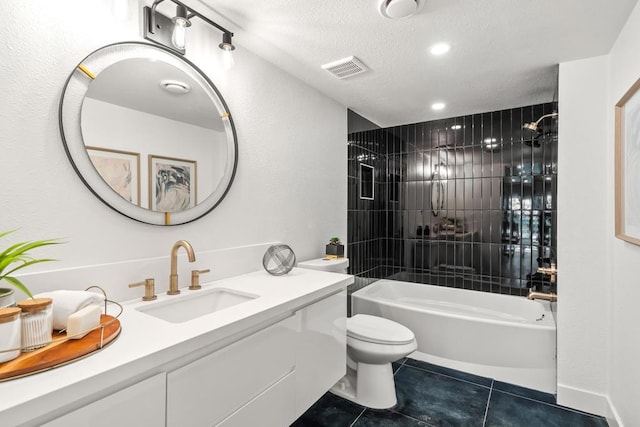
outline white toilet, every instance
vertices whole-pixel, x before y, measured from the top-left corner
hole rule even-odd
[[[332,387],[331,392],[337,395],[364,406],[376,409],[386,409],[395,406],[397,402],[393,372],[391,363],[404,357],[417,349],[417,343],[413,331],[398,323],[384,318],[363,314],[357,314],[346,320],[347,342],[347,374]],[[348,259],[340,258],[336,260],[326,261],[322,259],[317,259],[299,263],[297,267],[326,271],[343,272],[348,266]]]
[[[417,349],[417,343],[413,331],[398,323],[384,318],[362,314],[357,314],[347,320],[347,374],[337,384],[332,387],[331,392],[366,407],[378,409],[386,409],[395,406],[397,402],[393,372],[391,363],[404,357]]]

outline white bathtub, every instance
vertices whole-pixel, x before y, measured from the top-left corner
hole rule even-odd
[[[556,326],[550,303],[538,300],[532,301],[519,297],[389,280],[380,280],[352,294],[352,312],[381,316],[401,323],[414,331],[419,349],[409,357],[447,367],[550,393],[556,393]]]

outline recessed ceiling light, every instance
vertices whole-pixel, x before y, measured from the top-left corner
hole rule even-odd
[[[165,90],[170,93],[177,94],[181,95],[190,92],[191,88],[188,84],[180,81],[174,80],[164,80],[160,82],[160,86]]]
[[[460,130],[462,127],[462,125],[456,124],[457,125],[452,125],[451,128],[453,130]]]
[[[418,0],[379,0],[379,11],[382,16],[393,19],[399,19],[408,17],[414,14],[418,10],[419,6]]]
[[[434,110],[441,110],[445,108],[445,104],[441,102],[437,102],[437,103],[432,104],[431,108]]]
[[[451,48],[450,44],[444,43],[439,43],[432,46],[431,46],[430,50],[431,54],[436,55],[441,55],[447,53]]]

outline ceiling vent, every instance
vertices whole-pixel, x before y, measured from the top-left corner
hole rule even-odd
[[[356,75],[364,72],[368,70],[366,66],[354,56],[352,56],[330,63],[320,66],[336,77],[342,79]]]

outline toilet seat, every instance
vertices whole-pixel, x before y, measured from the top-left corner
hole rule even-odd
[[[403,345],[412,343],[415,337],[412,331],[406,327],[396,322],[380,317],[362,314],[358,314],[346,320],[347,336],[359,340],[372,343],[390,345]]]

